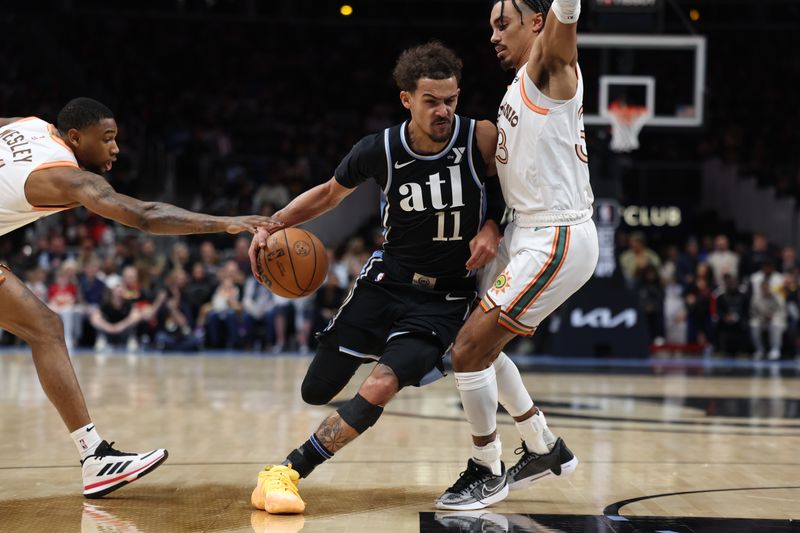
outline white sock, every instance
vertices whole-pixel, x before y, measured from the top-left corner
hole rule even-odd
[[[79,452],[81,459],[82,460],[91,455],[92,455],[102,439],[96,430],[94,423],[90,423],[85,426],[78,429],[72,432],[71,436]]]
[[[457,388],[459,392],[466,417],[470,425],[473,436],[486,436],[492,434],[496,429],[496,421],[498,398],[498,392],[494,366],[491,366],[485,370],[477,372],[455,372],[454,374]]]
[[[475,462],[490,469],[494,475],[498,476],[502,474],[502,470],[500,458],[502,451],[502,445],[498,436],[495,440],[482,447],[477,446],[473,444],[473,458]]]
[[[518,369],[514,363],[504,352],[501,352],[493,364],[495,371],[498,392],[499,402],[512,417],[518,417],[528,412],[534,405],[530,395],[524,385]]]
[[[547,426],[545,417],[540,410],[537,414],[524,421],[515,424],[521,435],[529,451],[542,455],[550,452],[555,443],[556,439]]]

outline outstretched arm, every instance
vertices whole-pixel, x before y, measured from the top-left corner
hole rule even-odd
[[[531,51],[530,60],[527,65],[527,72],[531,79],[537,82],[541,80],[543,71],[547,73],[548,85],[547,96],[556,99],[568,99],[574,96],[577,86],[577,74],[575,70],[578,55],[577,44],[577,23],[581,8],[581,0],[554,0],[546,17],[542,33],[536,41]]]
[[[149,233],[179,235],[225,232],[238,233],[245,231],[256,232],[259,227],[268,227],[277,225],[275,221],[265,216],[222,217],[188,211],[167,203],[157,202],[147,202],[116,192],[104,178],[96,174],[67,167],[57,167],[33,172],[26,185],[26,196],[32,205],[43,207],[79,204],[104,217]]]
[[[268,235],[280,227],[290,227],[313,219],[336,207],[345,197],[352,193],[356,189],[341,186],[334,176],[328,181],[304,192],[298,196],[282,209],[275,213],[274,217],[282,225],[258,230],[253,238],[249,251],[252,273],[257,280],[261,280],[256,267],[257,263],[256,255],[258,250],[265,247]]]
[[[296,225],[313,219],[334,208],[347,196],[356,189],[342,186],[334,177],[326,182],[306,191],[298,196],[282,209],[275,213],[274,217],[288,227]]]

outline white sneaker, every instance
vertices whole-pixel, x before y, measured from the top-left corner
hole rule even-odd
[[[113,448],[113,443],[109,444],[105,439],[98,446],[94,454],[81,461],[84,488],[83,495],[88,498],[100,498],[138,479],[154,470],[168,458],[168,452],[164,449],[158,449],[143,453],[129,453],[121,452]]]
[[[768,355],[768,359],[771,360],[778,360],[781,358],[781,354],[780,350],[774,349],[773,349],[769,351]]]

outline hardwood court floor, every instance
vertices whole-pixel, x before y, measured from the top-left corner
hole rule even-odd
[[[80,473],[74,446],[40,388],[29,355],[4,353],[0,361],[0,532],[61,531],[145,532],[196,531],[295,532],[540,531],[753,531],[800,531],[800,380],[796,377],[721,377],[579,373],[527,373],[523,376],[556,433],[562,435],[582,462],[573,477],[546,480],[532,489],[511,493],[508,499],[486,511],[470,515],[436,514],[432,500],[458,477],[469,452],[468,431],[451,376],[424,389],[406,389],[389,406],[378,425],[315,471],[300,487],[308,506],[305,516],[283,517],[250,510],[249,495],[262,464],[278,461],[309,436],[331,407],[307,407],[299,397],[299,386],[310,359],[206,356],[77,356],[74,363],[100,434],[124,450],[142,450],[162,446],[170,449],[169,461],[149,476],[99,501],[81,497]],[[498,416],[506,464],[514,463],[518,437],[509,416]],[[368,368],[363,368],[340,398],[350,398]]]

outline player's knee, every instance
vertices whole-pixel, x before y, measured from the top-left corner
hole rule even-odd
[[[400,388],[399,379],[391,369],[383,365],[380,365],[383,369],[376,368],[365,381],[359,390],[359,394],[374,404],[380,405],[384,405],[396,395]]]
[[[370,427],[375,424],[380,417],[384,408],[369,401],[359,394],[355,394],[357,395],[338,409],[337,412],[342,419],[344,421],[360,434],[364,432]]]
[[[451,360],[454,371],[460,372],[477,371],[487,368],[493,362],[490,354],[483,352],[485,351],[475,337],[469,334],[459,334],[451,350]]]
[[[301,386],[301,394],[303,401],[310,405],[324,405],[330,402],[339,391],[330,384],[311,376],[307,375]]]
[[[35,321],[35,328],[31,339],[24,339],[29,343],[43,342],[50,344],[56,342],[64,342],[64,326],[61,317],[49,309],[45,309]]]

